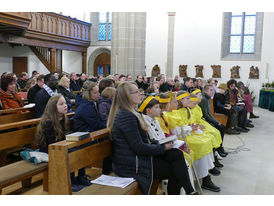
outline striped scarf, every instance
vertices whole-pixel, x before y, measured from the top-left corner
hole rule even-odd
[[[228,89],[230,98],[230,104],[232,105],[236,105],[237,101],[234,93],[231,89]]]
[[[49,87],[45,84],[44,83],[43,87],[46,91],[51,97],[57,94],[57,90],[54,91]]]

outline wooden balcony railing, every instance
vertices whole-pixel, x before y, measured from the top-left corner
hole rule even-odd
[[[5,25],[14,26],[10,23],[15,21],[8,21],[8,19],[18,18],[24,19],[25,26],[21,36],[11,32],[8,38],[8,43],[22,44],[32,46],[37,46],[41,47],[52,48],[85,52],[90,43],[90,28],[92,24],[75,19],[51,12],[10,12],[6,13],[4,12],[0,12],[0,17],[4,15],[7,20],[5,22],[1,22],[1,17],[0,20],[0,34],[1,32],[1,24]],[[26,24],[28,25],[26,30]]]

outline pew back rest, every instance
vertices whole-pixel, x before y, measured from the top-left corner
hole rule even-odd
[[[49,194],[55,194],[53,195],[62,194],[72,194],[71,187],[70,173],[84,167],[92,166],[93,167],[102,168],[102,163],[105,157],[111,156],[112,150],[112,144],[110,140],[106,139],[109,135],[109,129],[104,129],[90,133],[90,138],[75,142],[61,141],[54,144],[49,145]],[[95,140],[102,140],[104,137],[105,139],[94,144],[89,144]],[[84,145],[86,147],[76,148],[86,143],[90,145]],[[69,152],[69,149],[77,149],[77,150]]]
[[[30,109],[22,108],[15,108],[17,109],[1,110],[0,113],[0,124],[3,124],[15,122],[32,119],[35,118],[35,112],[34,108],[28,108]],[[18,113],[18,112],[22,112],[23,113]]]
[[[218,113],[215,113],[214,109],[214,105],[212,97],[211,99],[211,113],[216,120],[225,126],[226,126],[228,118],[226,115]]]
[[[35,138],[36,130],[38,125],[40,121],[40,117],[35,119],[27,120],[16,122],[11,123],[3,124],[0,125],[0,152],[14,147],[30,144],[32,144]],[[70,117],[74,115],[74,111],[73,113],[68,113],[67,116]],[[71,121],[69,125],[72,125]]]

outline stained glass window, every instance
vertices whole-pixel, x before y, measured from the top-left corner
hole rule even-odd
[[[111,39],[111,33],[112,21],[111,19],[112,17],[110,12],[100,12],[99,15],[99,41],[106,41],[106,40],[110,41]]]
[[[256,13],[245,13],[247,12],[240,13],[236,13],[232,12],[231,15],[231,21],[230,42],[230,53],[239,53],[243,54],[254,53],[255,51],[255,47],[256,25]]]
[[[104,72],[104,70],[103,66],[98,66],[97,75],[98,76],[103,76]]]

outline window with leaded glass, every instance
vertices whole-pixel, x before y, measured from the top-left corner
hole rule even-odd
[[[224,12],[223,19],[223,28],[221,57],[222,60],[260,60],[261,58],[262,37],[263,27],[263,12]]]
[[[99,15],[99,35],[98,40],[101,41],[110,41],[111,39],[111,33],[112,21],[112,17],[110,12],[100,12]]]
[[[232,12],[231,15],[231,23],[230,44],[230,53],[242,53],[244,54],[249,53],[254,53],[255,44],[256,28],[256,13],[248,13],[244,12],[242,13],[238,13]]]

